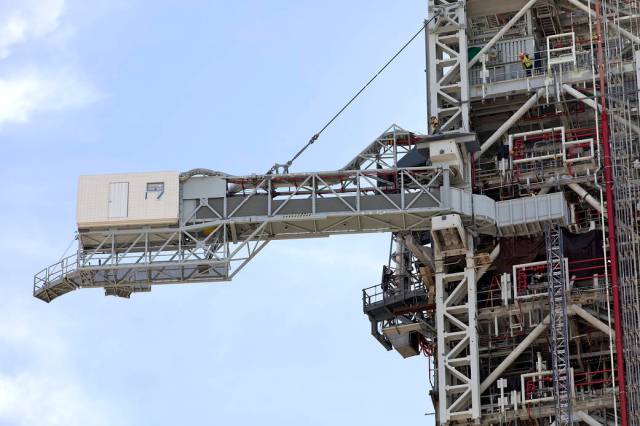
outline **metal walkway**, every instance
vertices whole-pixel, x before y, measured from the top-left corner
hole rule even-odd
[[[561,193],[547,195],[528,200],[526,206],[521,199],[497,203],[485,196],[468,192],[449,185],[449,169],[438,167],[320,172],[279,175],[224,176],[226,188],[235,188],[219,198],[202,198],[189,208],[183,206],[181,224],[177,227],[97,230],[80,232],[80,251],[39,272],[34,279],[34,296],[48,302],[61,295],[80,287],[105,287],[107,294],[128,297],[132,292],[149,291],[152,284],[229,281],[270,241],[280,239],[315,238],[341,234],[429,230],[432,217],[453,213],[459,214],[469,226],[482,233],[497,235],[503,228],[505,233],[519,226],[537,232],[545,221],[567,221],[567,206]]]

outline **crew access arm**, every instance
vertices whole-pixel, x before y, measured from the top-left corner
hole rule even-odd
[[[78,194],[78,248],[76,253],[40,271],[34,278],[34,296],[46,302],[75,289],[103,287],[106,294],[128,297],[134,292],[149,291],[154,284],[230,281],[270,240],[325,237],[330,235],[380,232],[407,233],[430,230],[433,217],[454,214],[479,233],[495,235],[513,225],[513,218],[500,223],[498,210],[506,211],[515,207],[465,190],[464,164],[461,155],[476,143],[473,135],[423,136],[392,126],[345,167],[337,171],[236,176],[200,169],[180,174],[171,172],[86,176],[80,178]],[[548,210],[543,216],[551,220],[562,220],[566,210],[556,193],[536,200],[539,207]],[[432,161],[434,146],[445,160],[439,163]]]

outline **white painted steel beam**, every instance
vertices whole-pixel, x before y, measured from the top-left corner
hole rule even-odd
[[[571,305],[568,312],[573,313],[581,318],[594,327],[602,332],[615,338],[615,332],[606,324],[597,318],[581,307],[577,305]]]
[[[596,110],[601,111],[600,105],[592,99],[588,98],[588,97],[571,86],[567,84],[563,84],[562,89],[567,93],[571,95],[593,109],[598,109]],[[633,123],[616,114],[610,114],[609,117],[614,120],[623,125],[627,126],[631,129],[637,134],[640,135],[640,127]]]
[[[480,385],[480,391],[481,393],[488,389],[532,343],[546,330],[550,322],[550,317],[548,314],[539,325],[537,325],[521,343],[516,346],[513,350],[492,372]]]
[[[406,245],[416,258],[425,265],[433,269],[434,269],[434,260],[432,255],[426,248],[419,244],[411,234],[408,234],[403,236]]]
[[[583,188],[579,184],[575,183],[568,183],[567,186],[575,192],[580,198],[586,202],[600,213],[604,213],[603,205]]]
[[[608,20],[607,24],[616,29],[622,35],[636,44],[640,44],[640,38],[631,33],[618,25]],[[568,0],[568,2],[572,4],[581,10],[587,13],[591,14],[592,17],[596,18],[596,12],[588,6],[583,3],[579,0]]]
[[[550,322],[550,316],[548,314],[539,325],[537,325],[521,343],[517,345],[514,349],[492,372],[480,385],[480,391],[481,393],[487,390],[511,365],[536,339],[540,337],[547,328]],[[577,315],[598,329],[606,334],[613,332],[606,324],[594,317],[578,305],[573,304],[568,307],[568,313],[570,316]]]
[[[477,276],[477,280],[478,280],[486,273],[498,256],[500,252],[500,246],[498,243],[492,251],[489,256],[490,260],[490,262],[482,266],[478,269]]]
[[[578,411],[574,413],[575,418],[585,423],[590,426],[604,426],[599,422],[591,416],[589,415],[584,411]]]
[[[440,424],[447,424],[454,420],[465,420],[480,421],[479,358],[479,350],[478,346],[476,289],[477,275],[475,266],[473,238],[470,233],[467,237],[466,267],[464,272],[447,273],[446,259],[437,249],[435,254],[436,260],[436,322],[438,347],[438,371],[439,417]],[[460,370],[463,366],[469,368]]]
[[[508,23],[497,33],[491,39],[468,63],[467,68],[470,69],[480,60],[481,56],[494,46],[504,35],[518,20],[524,16],[524,14],[539,0],[529,0],[523,7],[520,11],[518,11]]]
[[[517,111],[494,132],[481,146],[479,155],[483,154],[509,130],[529,109],[531,109],[538,100],[544,93],[546,89],[539,89],[536,93],[523,104]]]
[[[438,132],[470,131],[469,116],[469,90],[467,66],[468,56],[466,26],[467,28],[466,4],[465,0],[454,2],[447,0],[429,0],[429,14],[439,13],[438,17],[430,22],[427,29],[428,72],[427,76],[429,115],[438,118],[438,128],[431,129],[431,133]]]

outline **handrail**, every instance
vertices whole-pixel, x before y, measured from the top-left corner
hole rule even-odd
[[[531,77],[546,75],[548,70],[547,57],[547,50],[539,51],[533,53],[532,61],[535,65],[529,70],[523,69],[521,63],[517,60],[509,61],[496,64],[485,68],[489,75],[483,83],[481,71],[483,70],[480,65],[475,67],[470,70],[470,85],[487,84],[504,81],[516,80]],[[590,51],[580,51],[576,53],[576,62],[575,69],[591,70],[591,63],[592,59]],[[567,63],[559,65],[564,71],[574,69],[574,65]]]
[[[38,291],[48,286],[48,284],[61,278],[75,271],[79,268],[79,262],[77,254],[72,254],[49,266],[38,272],[34,277],[34,294]]]

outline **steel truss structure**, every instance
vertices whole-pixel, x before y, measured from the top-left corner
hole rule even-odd
[[[452,0],[430,0],[429,5],[430,14],[437,16],[429,25],[427,29],[429,35],[427,43],[428,56],[427,61],[430,66],[427,73],[429,92],[429,115],[438,118],[439,126],[439,131],[469,131],[469,100],[467,62],[466,10],[464,1]]]
[[[466,251],[464,255],[465,268],[454,272],[447,264],[451,257],[440,251],[436,251],[436,291],[437,297],[436,316],[438,359],[438,383],[445,384],[439,387],[439,411],[453,421],[480,418],[480,395],[478,334],[476,314],[477,280],[473,239],[469,236],[465,236],[467,240],[465,245]]]
[[[346,233],[383,232],[427,229],[429,217],[449,210],[447,198],[443,201],[441,193],[449,191],[447,173],[442,168],[424,167],[398,170],[364,170],[239,177],[224,177],[227,186],[237,185],[244,189],[216,200],[202,199],[178,228],[150,228],[85,232],[80,235],[79,251],[35,275],[35,295],[48,301],[71,290],[82,287],[103,287],[122,294],[147,290],[151,284],[186,282],[208,282],[229,280],[270,241],[275,239],[314,238]],[[388,194],[387,188],[400,189],[397,194]]]
[[[545,230],[547,257],[547,281],[550,304],[549,314],[550,322],[550,338],[551,344],[553,380],[556,406],[556,419],[555,424],[558,426],[573,425],[571,406],[571,382],[567,304],[566,290],[567,285],[562,237],[562,229],[556,224],[546,224]]]
[[[271,241],[378,232],[391,233],[390,251],[379,281],[362,291],[363,311],[370,320],[371,334],[386,349],[407,357],[423,354],[429,358],[432,401],[437,425],[640,425],[640,292],[638,288],[640,265],[640,111],[637,91],[640,78],[640,0],[428,0],[430,20],[425,30],[428,133],[420,135],[393,124],[342,168],[324,172],[292,173],[231,176],[202,168],[181,174],[176,221],[160,226],[153,223],[78,227],[78,252],[37,273],[34,279],[34,295],[46,302],[81,287],[103,287],[106,294],[126,297],[159,284],[229,281]]]

